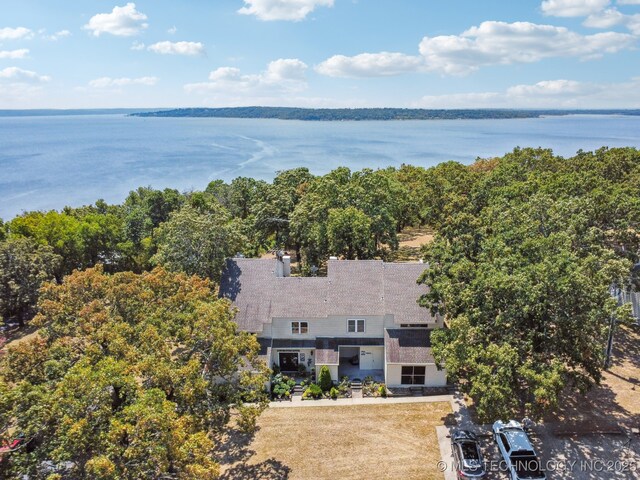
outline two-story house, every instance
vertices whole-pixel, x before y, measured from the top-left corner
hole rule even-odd
[[[317,375],[322,365],[327,365],[335,381],[345,376],[362,379],[371,376],[391,387],[418,385],[423,386],[445,386],[447,374],[436,366],[430,348],[430,334],[433,329],[442,327],[442,319],[417,304],[418,299],[428,288],[415,282],[427,266],[419,263],[387,263],[376,260],[329,260],[326,277],[290,277],[290,259],[287,255],[273,259],[228,259],[221,283],[220,296],[230,299],[238,309],[236,321],[240,329],[256,334],[261,346],[261,354],[269,366],[277,366],[284,372],[297,372],[302,364],[307,371],[315,369]]]

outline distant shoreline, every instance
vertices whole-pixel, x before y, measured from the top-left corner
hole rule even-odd
[[[34,117],[57,116],[110,115],[123,115],[136,117],[171,118],[219,118],[242,119],[272,119],[306,121],[391,121],[414,120],[466,120],[499,119],[525,119],[577,115],[601,115],[640,116],[640,109],[498,109],[420,109],[398,108],[319,108],[261,107],[226,107],[224,108],[140,108],[82,109],[26,109],[20,110],[0,109],[0,117]]]
[[[317,109],[280,107],[231,107],[229,108],[185,108],[131,113],[130,116],[165,118],[224,118],[247,119],[271,119],[313,121],[388,121],[411,120],[454,120],[538,118],[546,116],[591,115],[613,115],[640,116],[640,109],[580,109],[568,110],[538,109],[534,110],[520,109],[414,109],[392,108]]]

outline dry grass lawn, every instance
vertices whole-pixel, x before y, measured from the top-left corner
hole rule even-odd
[[[449,403],[413,403],[357,406],[278,408],[269,409],[260,417],[258,431],[252,440],[232,446],[220,459],[225,479],[404,479],[442,479],[443,475],[437,469],[440,453],[434,426],[442,425],[451,408]]]

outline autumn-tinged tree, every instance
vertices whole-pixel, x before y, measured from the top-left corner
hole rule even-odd
[[[216,447],[214,432],[228,422],[234,410],[250,420],[266,406],[267,398],[264,390],[267,368],[257,357],[259,348],[254,336],[237,331],[229,302],[215,298],[210,281],[158,269],[141,275],[126,273],[107,275],[98,267],[67,276],[63,285],[46,284],[40,302],[40,312],[34,320],[42,329],[37,337],[10,348],[0,364],[0,428],[9,426],[15,431],[23,432],[30,441],[30,448],[12,454],[9,462],[0,463],[0,476],[41,478],[53,473],[69,479],[129,479],[152,478],[211,479],[218,476],[218,466],[211,456]]]
[[[0,323],[3,318],[16,317],[22,327],[37,303],[39,288],[46,282],[52,280],[61,262],[61,257],[53,253],[53,249],[46,245],[39,245],[33,240],[26,238],[13,238],[0,243]]]

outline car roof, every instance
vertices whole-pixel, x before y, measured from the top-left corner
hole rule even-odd
[[[506,436],[512,451],[533,451],[533,448],[526,434],[523,430],[515,428],[506,428],[499,432]]]
[[[476,435],[472,432],[467,430],[457,430],[452,433],[451,437],[453,441],[477,441]]]

